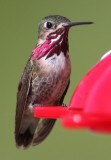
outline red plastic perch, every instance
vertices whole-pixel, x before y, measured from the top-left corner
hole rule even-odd
[[[111,51],[109,51],[109,52],[105,54],[99,62],[86,74],[77,87],[73,94],[70,102],[68,106],[67,107],[57,106],[34,107],[34,117],[41,118],[52,118],[56,119],[60,118],[64,127],[71,128],[85,128],[90,129],[94,131],[97,131],[107,133],[111,133]]]

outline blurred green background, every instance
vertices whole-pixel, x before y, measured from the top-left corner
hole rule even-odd
[[[68,104],[68,103],[75,87],[80,80],[84,75],[99,59],[106,51],[110,50],[111,46],[111,1],[109,0],[102,1],[98,0],[83,0],[64,0],[62,1],[58,0],[54,1],[50,0],[45,1],[35,0],[4,0],[0,0],[0,76],[0,143],[0,159],[9,160],[32,160],[36,159],[43,160],[55,160],[59,159],[64,160],[72,159],[79,160],[106,160],[104,159],[111,160],[111,135],[102,135],[93,133],[88,131],[80,130],[81,131],[73,130],[66,130],[61,127],[60,122],[57,122],[51,134],[43,143],[38,146],[32,148],[32,147],[27,150],[23,151],[16,149],[15,145],[14,136],[15,115],[16,93],[18,81],[28,57],[37,42],[37,38],[38,22],[45,16],[53,14],[59,14],[67,17],[73,21],[91,21],[96,22],[92,25],[86,26],[79,26],[71,29],[69,35],[70,53],[72,64],[71,84],[64,102]]]

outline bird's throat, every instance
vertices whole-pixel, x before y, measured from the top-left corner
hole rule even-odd
[[[57,36],[52,39],[47,38],[42,44],[40,44],[33,49],[32,52],[32,60],[39,59],[45,56],[46,56],[46,59],[50,57],[54,54],[56,53],[58,56],[61,52],[61,50],[64,54],[65,56],[68,50],[68,40],[66,36],[65,38],[59,35]]]

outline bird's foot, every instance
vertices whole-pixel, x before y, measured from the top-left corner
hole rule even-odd
[[[67,107],[67,105],[63,103],[62,104],[63,107]]]
[[[41,104],[33,104],[33,107],[43,107],[43,105]]]

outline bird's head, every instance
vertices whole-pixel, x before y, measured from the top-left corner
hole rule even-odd
[[[36,48],[32,51],[36,51],[36,54],[38,59],[42,57],[47,54],[50,56],[54,50],[59,54],[61,48],[62,49],[63,49],[65,53],[67,49],[68,51],[68,34],[69,28],[71,28],[73,26],[87,24],[92,24],[92,22],[71,22],[68,18],[58,15],[51,15],[53,16],[48,16],[41,20],[40,24],[39,22],[38,37],[38,45],[37,43],[38,49]]]

